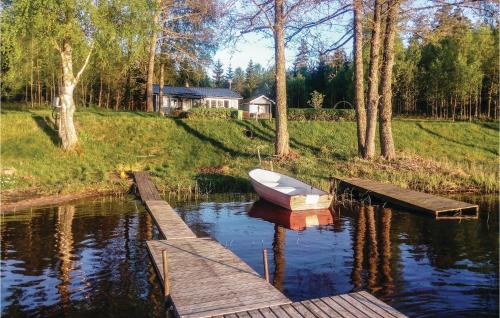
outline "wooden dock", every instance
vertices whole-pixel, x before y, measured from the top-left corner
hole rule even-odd
[[[267,307],[233,314],[222,315],[211,317],[214,318],[236,318],[240,317],[251,318],[279,318],[283,317],[312,318],[327,318],[331,317],[346,318],[369,318],[373,317],[382,318],[404,318],[405,316],[396,310],[365,291],[330,297],[326,297],[287,304],[283,305]]]
[[[167,202],[163,201],[146,172],[138,172],[134,174],[138,192],[160,231],[166,239],[147,241],[147,247],[160,280],[165,285],[162,253],[166,250],[167,264],[167,277],[169,296],[174,313],[177,317],[194,318],[223,317],[233,318],[242,317],[338,317],[342,318],[373,317],[406,317],[391,307],[365,292],[361,292],[294,303],[228,249],[210,238],[198,238],[189,228]]]
[[[156,264],[162,264],[162,251],[166,249],[168,257],[169,279],[171,291],[171,299],[179,317],[206,317],[290,303],[292,302],[274,287],[261,278],[262,277],[229,250],[217,242],[210,239],[177,239],[175,240],[149,241],[148,248]],[[162,280],[164,279],[163,274],[159,270]]]
[[[471,204],[416,191],[402,188],[391,184],[356,178],[336,178],[339,182],[340,188],[354,188],[356,191],[365,193],[374,197],[395,205],[419,212],[424,212],[432,215],[439,219],[470,218],[478,218],[479,208],[477,204]]]

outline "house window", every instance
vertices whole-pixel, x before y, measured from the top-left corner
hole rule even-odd
[[[217,100],[218,104],[217,106],[218,108],[222,108],[223,106],[223,100]]]
[[[217,106],[217,101],[215,100],[211,100],[211,106],[212,108],[216,108]]]
[[[229,108],[229,100],[224,100],[224,106],[225,108]]]
[[[210,101],[211,100],[207,99],[205,101],[205,106],[206,108],[210,108]]]

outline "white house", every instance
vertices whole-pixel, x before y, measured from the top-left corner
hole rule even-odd
[[[248,112],[248,117],[253,118],[272,118],[273,106],[275,103],[274,101],[264,95],[260,95],[251,97],[242,101],[242,103],[239,108],[245,112]]]
[[[200,107],[211,108],[226,108],[239,109],[239,102],[242,98],[241,95],[236,92],[226,88],[191,87],[179,87],[163,86],[163,101],[164,113],[169,113],[174,110],[181,110],[186,111],[192,108]],[[155,111],[159,111],[159,94],[160,90],[159,85],[155,84],[153,87],[153,105]]]

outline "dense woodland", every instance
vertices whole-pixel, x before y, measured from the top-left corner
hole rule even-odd
[[[396,55],[393,78],[394,100],[394,112],[398,114],[420,115],[449,118],[489,117],[498,119],[499,37],[497,25],[478,20],[475,24],[458,9],[447,6],[436,12],[431,25],[422,25],[405,39],[403,33],[397,38]],[[148,13],[149,8],[136,3],[136,13],[119,17],[121,26],[113,31],[114,41],[110,41],[96,49],[90,60],[89,69],[83,76],[74,94],[77,105],[85,107],[94,106],[115,109],[140,110],[146,108],[145,87],[147,76],[148,19],[140,11]],[[32,37],[37,34],[23,34],[25,38],[14,37],[4,25],[2,36],[2,71],[3,75],[2,100],[24,101],[34,106],[48,102],[58,95],[61,78],[59,58],[49,43],[41,43]],[[344,48],[325,54],[302,39],[299,44],[294,63],[287,69],[287,107],[310,107],[311,92],[316,91],[324,95],[323,107],[350,108],[353,104],[353,71],[352,54]],[[251,61],[246,68],[237,67],[233,69],[231,65],[219,60],[214,62],[211,71],[202,64],[190,63],[189,59],[184,59],[177,63],[168,59],[165,64],[165,85],[229,87],[228,80],[232,81],[232,88],[245,97],[262,93],[274,98],[274,68],[267,69]],[[159,83],[159,72],[156,71],[154,83]],[[369,50],[366,46],[364,59],[368,58]],[[108,12],[110,18],[116,13]],[[156,69],[161,68],[157,60]]]
[[[355,108],[367,113],[369,134],[373,135],[379,101],[390,108],[386,116],[389,122],[391,113],[455,119],[498,118],[499,65],[498,60],[499,43],[495,3],[488,1],[428,1],[422,8],[412,7],[413,2],[396,0],[352,1],[258,1],[249,9],[243,3],[227,8],[223,1],[164,0],[95,2],[89,1],[20,1],[4,2],[2,21],[1,65],[3,78],[1,96],[3,101],[23,101],[33,106],[47,104],[57,96],[71,105],[70,92],[77,107],[100,107],[117,110],[151,110],[151,84],[230,87],[247,97],[257,94],[265,94],[277,100],[277,135],[286,134],[286,117],[281,117],[287,107]],[[276,44],[275,66],[268,68],[250,61],[246,68],[233,67],[225,61],[211,61],[212,56],[219,46],[232,45],[247,33],[266,31]],[[345,33],[332,43],[320,35],[342,21],[347,21]],[[294,63],[285,66],[285,46],[296,49]],[[285,144],[277,153],[286,154],[288,150]]]

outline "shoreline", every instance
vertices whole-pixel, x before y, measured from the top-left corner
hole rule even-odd
[[[83,199],[113,195],[117,195],[130,193],[131,188],[127,189],[121,187],[114,188],[101,188],[72,192],[64,194],[43,194],[39,196],[34,196],[15,201],[9,201],[5,202],[0,199],[0,212],[14,212],[31,208],[40,208],[46,206],[57,205]],[[474,191],[456,191],[452,190],[440,192],[428,192],[419,190],[415,190],[421,192],[440,196],[469,195],[476,195],[478,196],[494,194],[494,192]],[[13,196],[17,193],[23,193],[25,189],[10,189],[8,190]],[[229,194],[246,193],[241,191],[236,192],[226,191],[220,192],[216,191],[212,193],[231,193]],[[181,191],[180,193],[188,194],[188,191]]]
[[[76,192],[65,194],[59,194],[45,195],[24,199],[18,201],[5,203],[0,201],[0,212],[13,212],[33,208],[40,208],[46,206],[62,204],[82,199],[105,196],[108,195],[115,195],[128,193],[129,192],[123,189],[116,188],[114,189],[88,190],[80,192]]]

